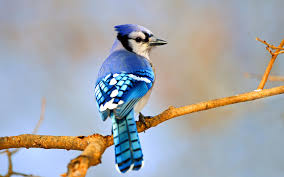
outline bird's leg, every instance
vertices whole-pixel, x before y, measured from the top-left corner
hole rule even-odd
[[[151,116],[144,116],[140,111],[139,114],[139,122],[143,123],[146,128],[148,128],[147,123],[146,125],[145,119],[148,119],[153,117]]]

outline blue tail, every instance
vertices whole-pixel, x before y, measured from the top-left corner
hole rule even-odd
[[[134,118],[134,111],[132,110],[127,116],[121,119],[115,118],[114,114],[112,113],[111,113],[113,133],[115,149],[115,156],[116,166],[118,171],[124,173],[131,170],[139,170],[143,165],[143,156],[139,139],[135,121]]]

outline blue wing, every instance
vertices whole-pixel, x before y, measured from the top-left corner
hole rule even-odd
[[[153,84],[154,80],[154,74],[152,70],[142,70],[131,73],[123,72],[119,73],[109,74],[97,82],[95,89],[95,94],[99,109],[103,120],[104,120],[110,115],[110,111],[113,111],[116,118],[122,118],[126,116],[133,108],[136,103],[149,91]]]
[[[129,73],[133,73],[133,74],[138,71],[146,71],[144,70],[152,71],[152,69],[151,65],[148,60],[141,56],[137,55],[132,52],[131,52],[124,50],[119,50],[112,53],[111,54],[104,62],[101,67],[98,76],[98,81],[102,80],[106,76],[111,73],[123,73],[121,72]]]

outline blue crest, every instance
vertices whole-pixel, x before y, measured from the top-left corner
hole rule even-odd
[[[131,32],[138,31],[142,31],[148,33],[149,35],[153,33],[152,32],[146,28],[142,26],[135,24],[125,24],[123,25],[118,25],[114,27],[117,32],[123,36],[126,35],[130,34]]]

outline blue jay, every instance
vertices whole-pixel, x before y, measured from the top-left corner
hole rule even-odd
[[[112,129],[115,148],[115,157],[116,167],[119,172],[125,173],[132,170],[139,170],[143,165],[143,156],[134,117],[134,113],[139,113],[147,102],[151,92],[155,79],[155,73],[151,60],[150,62],[149,53],[153,47],[166,44],[166,41],[156,38],[151,31],[142,26],[131,24],[127,24],[123,25],[114,26],[117,33],[117,37],[107,58],[103,63],[98,74],[98,77],[95,88],[95,96],[100,114],[103,121],[110,117],[112,121]]]

